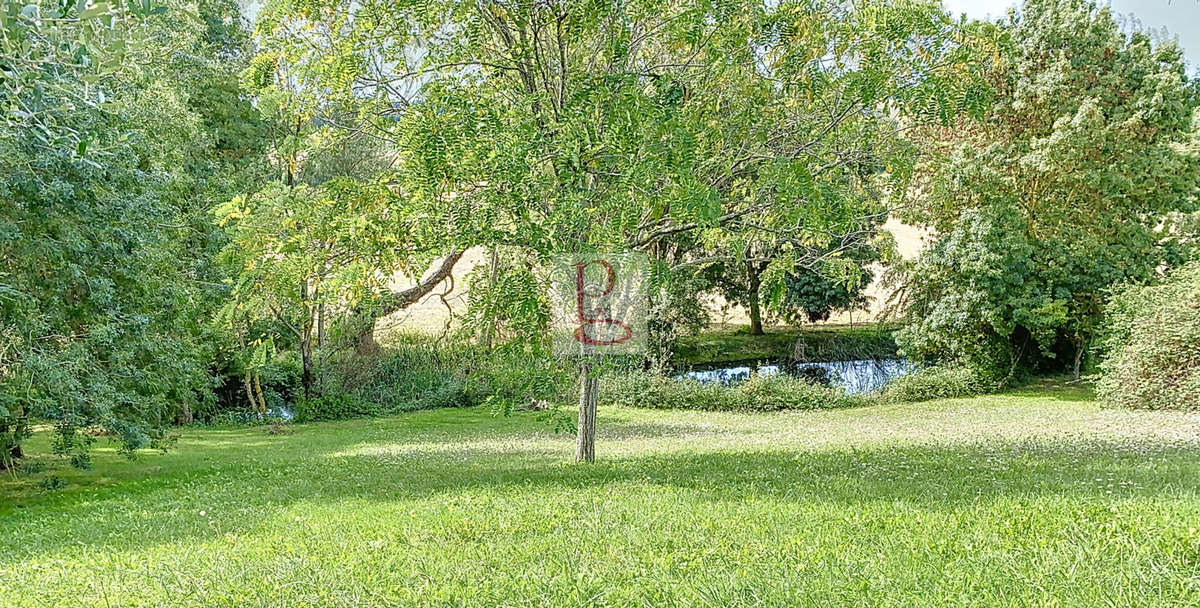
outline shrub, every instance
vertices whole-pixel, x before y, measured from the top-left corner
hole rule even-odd
[[[713,411],[771,411],[801,409],[821,409],[856,406],[866,402],[866,398],[845,395],[840,390],[819,385],[802,379],[784,375],[756,375],[737,385],[725,385],[718,383],[705,383],[692,379],[676,379],[648,372],[637,371],[608,376],[601,382],[601,398],[605,403],[633,407],[645,407],[663,409],[683,409]]]
[[[490,401],[507,409],[525,406],[535,401],[556,402],[572,401],[574,397],[573,390],[578,369],[569,361],[538,350],[525,350],[509,348],[499,350],[486,356],[479,357],[470,375],[470,391],[476,402]]]
[[[505,347],[489,352],[469,344],[438,342],[425,335],[399,335],[376,359],[349,358],[334,365],[324,388],[325,395],[342,394],[364,402],[375,404],[379,414],[448,407],[467,407],[488,403],[510,409],[538,401],[558,402],[572,397],[566,394],[574,384],[574,372],[567,363],[535,348]]]
[[[1128,287],[1119,291],[1110,299],[1106,324],[1100,347],[1102,358],[1097,393],[1104,404],[1129,408],[1152,409],[1200,409],[1200,262],[1193,262],[1172,274],[1159,285]]]
[[[864,398],[849,396],[839,389],[830,387],[805,379],[784,375],[772,375],[768,376],[757,374],[732,388],[738,403],[737,409],[767,411],[797,409],[820,409],[848,407],[865,403]]]
[[[238,425],[262,421],[257,407],[251,404],[246,394],[244,381],[246,370],[245,361],[227,360],[223,368],[214,371],[213,391],[201,393],[202,399],[191,408],[191,422],[212,425]],[[291,409],[293,404],[303,393],[301,382],[302,367],[298,353],[290,350],[268,355],[253,371],[267,407],[274,414],[283,409]]]
[[[476,401],[460,379],[452,377],[426,390],[416,403],[418,407],[411,409],[427,409],[469,407],[476,405]]]
[[[884,397],[889,400],[907,402],[916,402],[937,399],[967,397],[986,392],[986,386],[977,372],[970,367],[962,366],[929,366],[893,380],[885,388]]]
[[[380,415],[383,410],[377,405],[349,394],[339,393],[307,399],[301,398],[297,400],[294,416],[294,422],[307,422],[337,420]]]
[[[437,403],[460,402],[453,395],[465,386],[469,355],[465,348],[438,345],[428,337],[410,337],[389,346],[377,358],[366,359],[356,355],[336,363],[325,387],[326,393],[344,393],[375,404],[384,412],[398,412],[437,407]]]
[[[690,379],[673,379],[648,372],[638,371],[606,376],[601,380],[600,399],[607,403],[633,407],[644,407],[668,409],[689,409],[715,411],[735,409],[728,387],[717,384],[703,383]]]

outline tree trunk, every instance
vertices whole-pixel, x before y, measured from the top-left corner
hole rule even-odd
[[[355,348],[356,353],[360,355],[373,355],[380,349],[374,338],[374,326],[377,319],[412,305],[428,294],[451,274],[455,265],[463,254],[465,250],[457,249],[451,252],[428,271],[425,277],[418,281],[415,286],[401,291],[388,293],[384,296],[380,305],[370,309],[362,308],[355,311],[354,322],[359,325],[355,328],[358,338]]]
[[[22,445],[22,441],[28,433],[28,416],[23,405],[17,405],[14,412],[10,415],[12,430],[13,443],[9,448],[9,453],[0,458],[0,470],[11,466],[15,466],[15,462],[20,459],[24,458]]]
[[[327,339],[325,325],[325,304],[322,302],[318,304],[317,313],[317,352],[316,357],[321,366],[317,380],[320,385],[319,389],[323,391],[327,385],[326,376]]]
[[[760,302],[759,298],[760,278],[760,272],[753,263],[746,263],[749,280],[749,287],[747,295],[748,299],[748,309],[750,320],[750,334],[757,336],[764,335],[762,324]]]
[[[325,303],[319,303],[317,310],[317,346],[319,350],[326,348],[327,341],[325,327]]]
[[[300,292],[301,300],[304,304],[305,316],[299,335],[299,348],[302,360],[302,384],[305,400],[311,398],[313,382],[313,347],[312,343],[316,312],[315,308],[310,305],[310,293],[308,281],[306,278],[300,285]]]
[[[1076,345],[1076,349],[1073,366],[1073,381],[1078,383],[1081,379],[1081,364],[1084,351],[1084,342],[1081,340],[1077,340]]]
[[[312,398],[313,370],[313,359],[310,345],[307,339],[300,343],[300,348],[302,360],[302,384],[304,396],[306,400]]]
[[[489,304],[495,302],[495,286],[497,281],[498,267],[498,248],[493,246],[490,253],[488,293]],[[494,339],[495,324],[494,315],[488,315],[488,317],[485,328],[484,342],[485,350],[491,352]]]
[[[599,388],[598,379],[593,373],[594,369],[594,360],[592,355],[584,355],[580,362],[580,382],[579,405],[577,428],[577,441],[576,462],[595,462],[595,442],[596,414]]]
[[[255,391],[258,401],[257,408],[265,421],[268,413],[267,407],[261,386],[260,377],[260,373],[255,373],[253,381]]]
[[[244,388],[249,401],[254,411],[258,413],[265,420],[267,413],[265,400],[263,396],[259,374],[246,371],[244,378]]]
[[[258,412],[259,408],[253,389],[251,372],[248,369],[245,373],[243,378],[244,390],[253,410]]]
[[[182,410],[177,418],[177,425],[191,425],[194,421],[194,417],[189,404],[185,401],[182,405]]]

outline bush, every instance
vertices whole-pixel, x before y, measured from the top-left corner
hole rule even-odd
[[[460,379],[452,377],[427,389],[416,403],[417,407],[410,409],[429,409],[470,407],[478,403]]]
[[[384,412],[379,406],[373,403],[348,394],[333,394],[307,399],[301,398],[297,400],[294,415],[294,422],[307,422],[337,420],[380,415]]]
[[[464,405],[461,394],[467,384],[466,371],[471,357],[467,349],[437,345],[430,337],[410,337],[389,347],[375,359],[367,359],[354,355],[335,364],[324,390],[328,393],[344,393],[377,405],[383,412],[399,412],[438,407],[447,403]]]
[[[867,398],[846,395],[841,389],[830,387],[805,379],[783,375],[772,375],[768,376],[755,374],[748,380],[732,387],[734,393],[738,401],[737,409],[766,411],[800,409],[821,409],[847,407],[864,404]]]
[[[1103,403],[1114,406],[1143,409],[1200,409],[1200,262],[1194,262],[1171,274],[1162,284],[1147,286],[1132,286],[1119,291],[1110,299],[1105,329],[1100,346],[1102,358],[1097,393]]]
[[[967,397],[986,392],[986,386],[977,372],[971,368],[963,366],[930,366],[890,381],[884,393],[885,399],[906,402],[915,402],[937,399]]]
[[[573,398],[565,393],[574,385],[574,370],[564,362],[534,348],[508,347],[489,352],[469,344],[440,343],[425,335],[401,335],[378,357],[369,361],[356,356],[333,364],[323,389],[324,395],[341,395],[365,403],[375,404],[375,415],[447,407],[469,407],[485,403],[502,405],[506,409],[526,406],[535,400],[556,402]],[[325,407],[319,419],[327,420],[337,412],[344,412],[346,416],[374,415],[361,407]]]
[[[536,350],[510,349],[500,350],[478,359],[469,377],[470,390],[476,402],[490,401],[507,409],[526,406],[535,401],[556,402],[573,402],[577,370],[573,362]]]
[[[600,397],[605,403],[633,407],[645,407],[661,409],[683,409],[713,411],[764,411],[825,409],[856,406],[866,403],[867,398],[846,395],[840,390],[823,386],[798,378],[782,375],[756,375],[737,385],[725,385],[718,383],[705,383],[691,379],[675,379],[648,372],[637,371],[608,376],[602,380]]]

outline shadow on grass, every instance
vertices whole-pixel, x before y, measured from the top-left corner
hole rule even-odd
[[[1021,397],[1032,397],[1050,401],[1071,402],[1091,402],[1097,400],[1093,384],[1087,381],[1074,381],[1069,375],[1036,378],[1003,393],[1009,395]]]
[[[546,443],[543,433],[481,433],[458,445],[434,444],[443,438],[426,434],[413,441],[333,441],[294,457],[222,463],[107,488],[78,500],[34,506],[4,517],[8,543],[19,542],[36,531],[35,545],[1,545],[0,565],[83,545],[114,551],[208,536],[216,527],[250,526],[250,533],[274,533],[268,529],[285,510],[298,503],[339,503],[347,501],[419,502],[448,496],[494,494],[518,504],[546,500],[546,494],[590,495],[598,500],[638,501],[640,497],[672,492],[687,500],[712,502],[715,509],[742,501],[773,500],[797,505],[840,505],[850,509],[869,503],[902,503],[930,511],[984,507],[991,501],[1052,499],[1087,502],[1195,500],[1200,486],[1200,443],[1193,441],[1163,442],[1068,439],[988,442],[971,445],[916,445],[806,451],[694,451],[703,449],[604,460],[594,465],[572,466],[563,442]],[[642,435],[662,431],[648,426]],[[207,508],[207,519],[195,513]],[[274,449],[288,451],[288,442]]]

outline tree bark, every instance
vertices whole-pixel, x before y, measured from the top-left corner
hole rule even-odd
[[[428,294],[451,274],[455,265],[465,252],[460,249],[454,249],[427,272],[425,277],[418,281],[416,285],[404,290],[389,293],[384,296],[380,305],[371,309],[363,309],[356,312],[358,319],[354,322],[359,324],[356,330],[358,338],[355,350],[359,355],[369,355],[380,349],[374,338],[374,326],[377,319],[410,306]]]
[[[243,380],[244,390],[249,401],[253,409],[256,411],[258,410],[258,404],[254,394],[251,379],[251,373],[248,369],[244,374]]]
[[[760,278],[760,271],[753,263],[747,262],[746,267],[749,279],[749,287],[747,295],[748,301],[748,309],[750,320],[750,334],[757,336],[764,335],[762,323],[759,295],[759,289],[761,285]]]
[[[489,300],[494,302],[495,296],[495,286],[497,281],[498,267],[498,251],[497,247],[493,246],[490,253],[488,295]],[[485,350],[491,352],[494,339],[495,324],[494,315],[488,315],[488,319],[485,328],[484,342]]]
[[[1076,349],[1073,366],[1073,381],[1077,382],[1081,380],[1081,366],[1084,349],[1084,343],[1082,340],[1078,340],[1076,344]]]
[[[258,401],[257,408],[265,421],[268,412],[260,381],[260,374],[255,372],[253,382],[255,391]]]
[[[455,265],[465,252],[462,250],[454,250],[444,258],[437,266],[431,268],[432,272],[427,272],[427,276],[418,281],[413,287],[386,295],[382,304],[377,311],[376,318],[388,315],[404,308],[416,302],[429,293],[452,273]]]
[[[23,405],[17,405],[16,410],[10,417],[13,431],[12,434],[14,442],[9,449],[9,453],[0,458],[0,469],[4,469],[7,466],[15,466],[15,462],[24,457],[22,445],[22,440],[28,433],[28,415]]]
[[[576,463],[583,462],[590,463],[595,461],[595,443],[596,413],[599,389],[598,378],[593,374],[594,368],[594,360],[592,355],[584,355],[580,362],[580,389],[578,407]]]
[[[265,419],[266,413],[265,401],[262,396],[261,385],[258,380],[258,374],[246,371],[243,379],[245,392],[250,403],[254,411],[258,413]],[[257,384],[257,394],[255,389]]]
[[[300,348],[302,360],[302,384],[304,396],[306,400],[311,398],[312,394],[313,374],[313,359],[311,351],[311,346],[306,339],[300,343]]]

